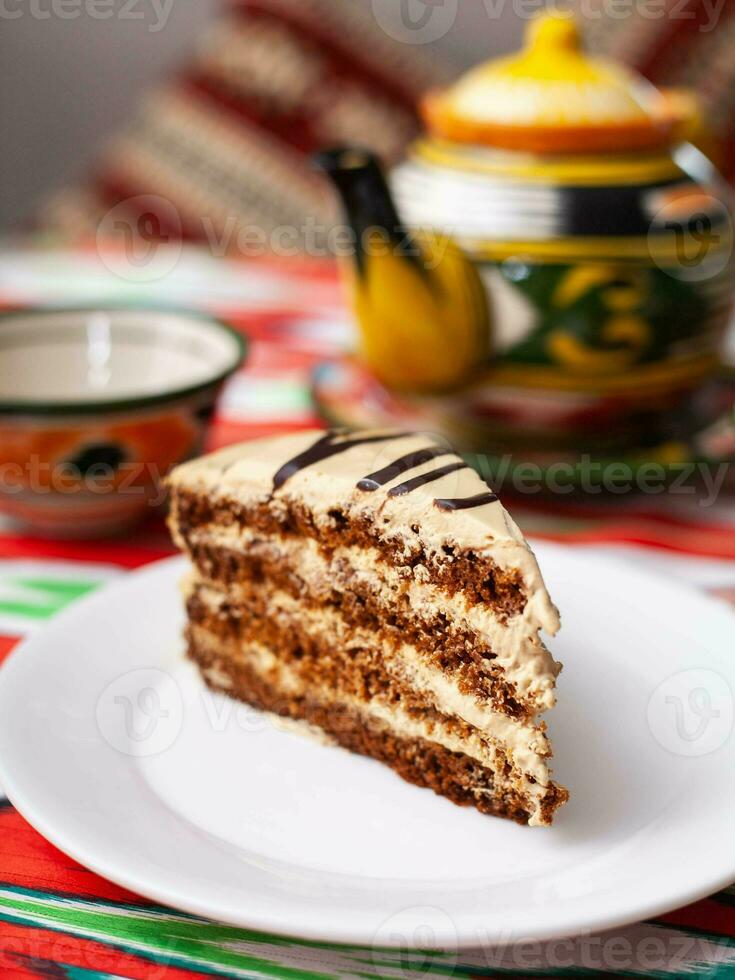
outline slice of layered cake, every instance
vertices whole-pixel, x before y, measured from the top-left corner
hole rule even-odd
[[[534,825],[547,824],[569,794],[549,778],[550,747],[539,714],[554,705],[555,679],[560,669],[539,638],[541,628],[553,634],[560,624],[533,555],[515,523],[483,480],[449,449],[424,436],[392,432],[309,432],[232,447],[179,467],[171,477],[170,527],[177,543],[191,558],[193,569],[186,582],[188,652],[209,685],[257,707],[317,727],[339,745],[385,763],[410,782],[433,789],[454,802]]]

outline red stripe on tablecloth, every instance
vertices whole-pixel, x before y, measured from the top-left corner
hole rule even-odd
[[[735,559],[735,532],[724,532],[708,528],[682,528],[676,531],[676,538],[672,537],[671,533],[659,530],[647,524],[632,523],[623,525],[555,532],[546,532],[534,529],[533,533],[535,537],[563,543],[620,543],[640,545],[678,553],[696,555],[701,557]]]
[[[735,907],[710,899],[706,899],[659,917],[656,921],[663,924],[700,930],[711,933],[735,938]]]
[[[330,283],[335,291],[335,295],[342,296],[341,281],[337,260],[330,256],[313,256],[305,254],[289,256],[284,270],[284,260],[274,255],[266,254],[241,258],[242,265],[260,265],[281,276],[286,276],[294,280],[304,279],[313,281]]]
[[[98,876],[70,859],[35,831],[11,805],[5,804],[0,807],[0,881],[5,884],[43,891],[60,892],[79,897],[145,905],[150,903],[134,894]]]
[[[39,971],[38,967],[34,964],[36,968],[26,967],[22,967],[18,965],[11,966],[11,960],[9,955],[4,955],[2,941],[3,931],[0,923],[0,967],[4,980],[39,980],[40,977],[46,980],[49,976],[53,977],[53,973],[47,970],[45,975]],[[9,954],[13,952],[12,948],[8,952]],[[17,964],[18,958],[13,961]]]
[[[206,974],[163,964],[89,940],[85,940],[62,933],[8,923],[0,921],[0,970],[3,980],[24,980],[63,976],[60,972],[52,972],[53,965],[60,964],[136,980],[197,980]],[[49,968],[44,972],[45,965]]]
[[[169,556],[175,552],[173,545],[168,546],[164,544],[148,545],[142,535],[136,536],[140,543],[130,543],[129,539],[93,541],[52,540],[12,535],[0,535],[0,558],[22,558],[55,559],[113,564],[132,569],[140,567],[150,562]],[[164,540],[157,532],[156,539]]]
[[[0,635],[0,665],[8,655],[17,643],[19,639],[18,637]]]
[[[17,966],[11,967],[9,958],[8,960],[3,956],[2,945],[2,931],[0,928],[0,968],[2,968],[4,980],[39,980],[39,973]]]
[[[280,344],[262,339],[254,341],[251,345],[249,358],[243,376],[246,380],[252,377],[259,378],[268,378],[280,381],[294,379],[300,384],[302,376],[312,370],[319,357],[311,351],[297,349],[292,347],[285,352]]]
[[[655,497],[643,494],[622,495],[581,493],[576,496],[531,494],[517,491],[502,478],[494,481],[492,473],[484,473],[481,466],[480,471],[501,495],[510,508],[548,515],[594,521],[611,521],[623,522],[631,520],[649,521],[653,523],[678,527],[700,527],[704,525],[732,531],[734,526],[728,522],[729,516],[716,520],[718,511],[702,502],[706,496],[665,494]],[[723,489],[720,496],[727,503],[732,502],[735,498]],[[716,507],[719,497],[712,502]],[[678,502],[679,506],[675,509],[670,509]]]
[[[500,491],[504,500],[511,509],[548,516],[552,515],[570,521],[583,521],[623,526],[633,523],[667,527],[675,529],[706,529],[735,537],[735,525],[706,520],[694,520],[679,513],[668,513],[662,510],[652,510],[644,506],[628,506],[608,500],[607,505],[571,501],[567,504],[548,499],[535,501],[527,496],[502,493],[502,487]],[[707,508],[702,508],[701,513],[704,518],[707,514]]]

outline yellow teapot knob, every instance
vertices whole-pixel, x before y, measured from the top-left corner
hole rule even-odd
[[[526,40],[527,47],[539,52],[568,51],[579,52],[581,48],[581,38],[577,24],[572,14],[558,13],[539,14],[530,24],[527,31]]]

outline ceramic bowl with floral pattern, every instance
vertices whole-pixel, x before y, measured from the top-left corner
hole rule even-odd
[[[172,467],[199,451],[221,387],[246,357],[244,338],[223,323],[201,314],[165,310],[88,308],[14,312],[0,316],[0,512],[23,527],[54,536],[87,537],[118,532],[136,523],[164,501],[163,479]]]

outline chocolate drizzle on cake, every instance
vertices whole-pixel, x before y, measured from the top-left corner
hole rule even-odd
[[[406,472],[441,456],[451,454],[451,450],[436,446],[437,447],[428,447],[419,451],[408,454],[396,460],[385,467],[361,479],[357,484],[358,489],[368,492],[372,492],[389,483],[397,477]]]
[[[342,432],[328,431],[306,450],[281,466],[273,478],[273,491],[280,489],[291,477],[302,470],[357,446],[389,441],[405,437],[408,433],[398,432],[378,435],[345,437],[341,441],[337,441]],[[444,455],[449,455],[452,451],[438,445],[404,455],[381,469],[370,474],[358,481],[357,488],[366,492],[372,492],[384,486],[403,473]],[[415,477],[392,488],[389,492],[390,497],[402,496],[452,473],[469,467],[463,462],[456,462]],[[433,501],[440,510],[452,511],[469,509],[498,501],[498,496],[491,491],[471,497],[451,499],[438,498]]]
[[[448,499],[435,499],[434,503],[440,510],[447,511],[452,511],[470,509],[492,503],[497,502],[500,498],[493,492],[488,492],[466,498]]]
[[[415,477],[396,486],[389,491],[389,496],[393,497],[405,495],[423,486],[431,483],[454,472],[468,468],[464,462],[452,463],[440,468]]]
[[[493,504],[500,499],[497,494],[490,491],[490,493],[478,493],[476,497],[461,497],[455,500],[435,500],[433,504],[441,510],[470,510],[474,507],[483,507],[487,504]]]
[[[361,479],[357,484],[357,488],[366,492],[373,492],[384,486],[403,473],[444,455],[452,454],[451,450],[436,446],[423,449],[403,456],[379,470]],[[389,497],[402,496],[454,472],[468,467],[464,463],[448,464],[438,469],[403,482],[389,491]],[[435,498],[434,503],[440,510],[447,511],[466,510],[496,502],[500,499],[493,491],[464,498]]]
[[[273,478],[273,491],[278,490],[295,474],[326,459],[339,454],[357,446],[389,441],[406,436],[408,433],[397,432],[360,437],[347,437],[340,441],[335,441],[342,433],[331,431],[321,437],[306,450],[284,464],[276,473]]]

